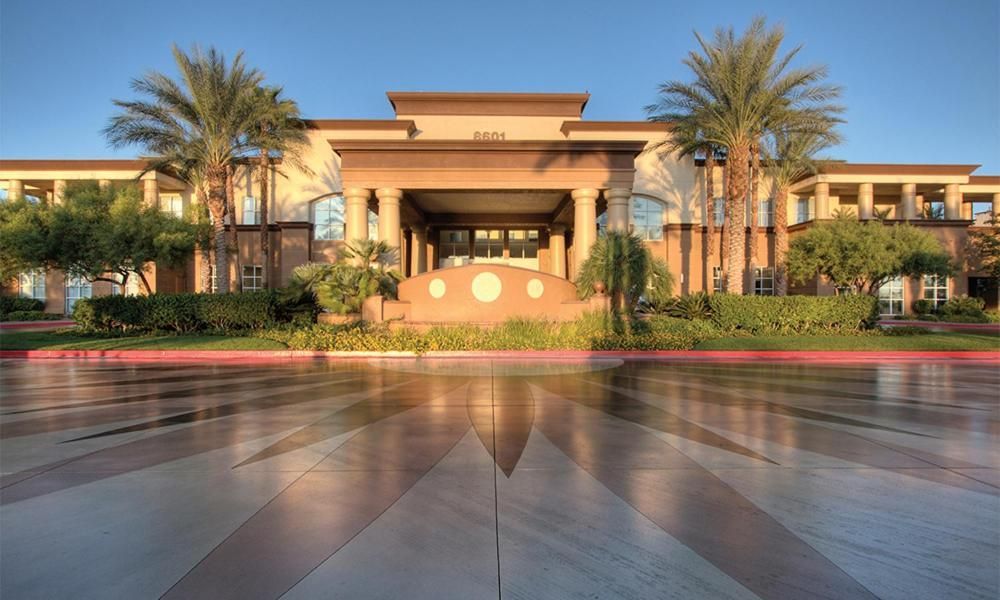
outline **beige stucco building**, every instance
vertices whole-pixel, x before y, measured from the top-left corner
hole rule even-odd
[[[246,290],[259,285],[261,271],[267,268],[272,282],[285,283],[295,265],[334,260],[344,241],[375,236],[400,249],[398,267],[407,277],[466,264],[501,264],[571,281],[601,228],[635,231],[673,270],[678,292],[713,291],[718,284],[720,250],[708,253],[706,227],[711,218],[721,223],[721,198],[710,206],[705,199],[706,172],[702,162],[654,151],[654,146],[670,133],[663,123],[583,120],[588,94],[451,93],[389,92],[395,120],[310,120],[309,173],[287,168],[271,176],[268,198],[261,199],[248,169],[238,174],[236,226],[240,232],[241,279]],[[904,312],[915,298],[939,299],[957,294],[987,294],[980,272],[964,258],[967,232],[1000,211],[1000,176],[976,176],[976,165],[908,165],[836,163],[795,185],[787,211],[792,236],[846,208],[862,219],[907,220],[938,235],[963,267],[961,273],[945,281],[901,281],[883,290],[885,311]],[[0,160],[0,185],[9,197],[29,195],[60,203],[67,183],[75,180],[140,181],[147,201],[181,215],[193,201],[192,189],[167,173],[140,174],[145,163],[138,160]],[[60,273],[25,274],[18,285],[20,293],[44,298],[49,312],[66,312],[75,298],[112,292],[109,286],[65,279]],[[773,290],[773,208],[771,187],[765,179],[759,187],[759,232],[756,240],[761,267],[753,275],[759,294]],[[195,255],[185,270],[153,270],[157,292],[198,291],[204,266]],[[267,202],[273,258],[270,265],[261,265],[257,233],[261,201]],[[834,293],[821,281],[796,290],[803,293]],[[723,188],[721,167],[713,175],[718,196]]]

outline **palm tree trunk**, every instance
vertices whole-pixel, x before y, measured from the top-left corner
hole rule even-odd
[[[234,180],[235,176],[233,164],[226,167],[226,177],[225,190],[227,210],[230,216],[229,229],[230,250],[233,254],[235,269],[234,279],[230,283],[228,290],[232,292],[242,291],[241,268],[235,201]]]
[[[270,261],[270,250],[268,226],[269,219],[268,214],[268,197],[269,155],[267,151],[263,149],[260,152],[260,253],[262,269],[262,286],[265,290],[270,288],[269,279]]]
[[[211,274],[209,268],[211,261],[211,245],[202,239],[199,243],[201,268],[200,269],[200,289],[202,293],[207,293],[211,292]],[[198,215],[202,215],[202,211],[207,208],[205,191],[202,185],[198,185],[196,192],[196,200],[198,204]],[[201,239],[201,234],[198,238]]]
[[[751,166],[750,199],[751,208],[750,212],[749,241],[749,257],[747,289],[753,292],[753,279],[758,258],[758,232],[759,210],[758,190],[760,175],[760,168],[759,145],[755,142],[751,147]]]
[[[225,214],[227,205],[226,190],[226,180],[225,171],[221,169],[215,169],[219,172],[210,172],[207,177],[208,181],[208,204],[213,223],[215,242],[215,274],[217,282],[217,292],[222,293],[227,292],[229,288],[228,247],[226,236]]]
[[[788,286],[787,267],[786,263],[789,244],[787,226],[787,205],[788,191],[786,187],[779,187],[775,193],[774,216],[774,225],[775,239],[774,243],[775,263],[774,283],[776,295],[781,296],[787,295]]]
[[[714,148],[709,148],[706,153],[705,166],[706,188],[707,233],[707,243],[708,247],[707,254],[710,257],[714,255],[716,242],[715,212],[714,175],[715,167]]]
[[[748,145],[730,147],[726,167],[729,172],[725,210],[724,245],[727,255],[725,291],[729,293],[744,293],[745,246],[746,242],[745,228],[746,224],[746,200],[749,175],[749,149]]]

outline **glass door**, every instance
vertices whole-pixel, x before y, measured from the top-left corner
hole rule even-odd
[[[503,230],[496,229],[492,230],[475,230],[474,235],[474,263],[504,263],[504,234]]]
[[[509,262],[510,266],[525,268],[535,270],[539,269],[538,251],[539,243],[539,230],[508,230]]]

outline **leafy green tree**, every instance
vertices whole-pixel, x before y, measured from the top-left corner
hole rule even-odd
[[[659,304],[672,294],[673,279],[666,265],[662,260],[656,259],[638,236],[624,232],[610,231],[600,236],[591,248],[589,256],[582,266],[576,282],[581,299],[593,296],[595,284],[603,284],[615,307],[624,308],[631,315],[643,296]]]
[[[727,292],[740,293],[744,289],[745,235],[745,205],[750,183],[751,149],[770,132],[825,132],[841,120],[837,117],[844,109],[834,103],[840,92],[838,87],[824,83],[826,67],[790,67],[791,63],[799,51],[799,47],[784,55],[778,54],[785,34],[780,27],[768,29],[763,18],[756,18],[742,35],[737,37],[732,28],[719,28],[710,42],[695,34],[701,52],[692,51],[684,61],[694,74],[694,82],[671,81],[660,85],[659,100],[646,108],[651,120],[673,123],[674,130],[685,134],[677,137],[669,136],[659,146],[684,154],[707,145],[725,149],[727,175],[724,236],[725,286]]]
[[[0,210],[0,236],[4,240],[1,245],[4,264],[22,270],[33,268],[57,269],[92,281],[107,281],[124,287],[132,275],[139,277],[147,293],[153,292],[144,274],[149,263],[167,267],[183,266],[194,247],[197,233],[193,224],[161,212],[158,207],[144,204],[141,191],[135,185],[100,187],[95,181],[68,185],[64,203],[57,205],[35,205],[28,203],[9,203]]]
[[[229,263],[225,227],[225,218],[230,197],[229,175],[236,161],[251,149],[247,133],[252,126],[254,115],[254,93],[264,79],[260,72],[246,66],[241,52],[230,62],[214,48],[204,51],[196,47],[188,54],[174,46],[173,55],[181,77],[177,79],[153,71],[132,81],[132,90],[145,99],[113,102],[121,111],[113,117],[103,132],[113,147],[137,145],[152,157],[148,169],[167,169],[182,175],[193,173],[204,183],[206,203],[211,213],[215,234],[215,263],[219,292],[229,290]],[[229,214],[234,226],[235,215]]]
[[[977,229],[970,229],[968,243],[971,258],[979,263],[979,268],[988,274],[994,286],[1000,284],[1000,223],[995,215],[989,222],[987,228]]]
[[[839,142],[840,138],[832,128],[822,134],[776,131],[766,139],[764,149],[765,159],[762,166],[764,172],[770,179],[774,188],[774,268],[775,295],[786,296],[788,287],[787,258],[789,244],[787,215],[789,190],[794,183],[818,170],[821,161],[815,156],[826,148]]]
[[[948,276],[954,271],[950,256],[937,238],[927,232],[908,224],[886,225],[878,221],[861,222],[854,218],[845,216],[829,222],[819,223],[791,242],[788,257],[789,276],[795,281],[805,282],[817,276],[825,277],[836,288],[876,296],[881,286],[898,276],[913,277],[933,274]]]

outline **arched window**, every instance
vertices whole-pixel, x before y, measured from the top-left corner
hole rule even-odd
[[[665,207],[661,202],[638,196],[633,196],[631,200],[631,229],[637,236],[646,241],[657,241],[662,240]]]
[[[367,213],[368,235],[369,239],[374,240],[379,239],[378,228],[378,214],[369,209]]]
[[[315,228],[315,240],[343,240],[345,233],[345,221],[344,198],[338,195],[321,199],[313,203],[313,221]]]

